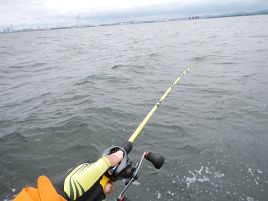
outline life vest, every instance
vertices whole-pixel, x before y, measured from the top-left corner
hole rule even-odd
[[[46,176],[40,176],[37,181],[38,188],[37,189],[32,187],[25,187],[16,197],[13,201],[67,201],[62,196],[58,194],[50,181]]]

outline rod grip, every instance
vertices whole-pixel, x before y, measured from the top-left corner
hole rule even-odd
[[[128,141],[125,142],[120,146],[123,147],[128,154],[129,154],[132,149],[132,142]]]
[[[164,163],[164,157],[160,155],[152,153],[152,152],[147,151],[145,154],[145,158],[153,164],[156,169],[160,169]]]

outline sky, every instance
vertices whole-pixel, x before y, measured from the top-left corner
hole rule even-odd
[[[151,20],[166,19],[180,17],[185,17],[189,15],[200,15],[219,14],[240,11],[251,11],[268,8],[268,0],[182,0],[0,0],[0,26],[7,26],[13,23],[13,26],[30,25],[76,24],[78,21],[87,24],[110,23],[119,21],[142,20]]]

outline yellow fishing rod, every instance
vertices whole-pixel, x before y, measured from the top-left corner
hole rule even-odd
[[[151,110],[146,116],[140,124],[136,129],[128,140],[131,143],[133,143],[139,135],[145,126],[157,109],[163,101],[166,98],[173,88],[186,73],[191,70],[194,66],[195,65],[192,65],[184,70],[171,85],[166,91],[160,98]]]
[[[147,123],[160,105],[168,95],[174,87],[187,72],[191,70],[195,66],[190,66],[183,71],[176,79],[167,90],[158,100],[151,110],[146,116],[127,141],[120,146],[113,146],[109,147],[103,152],[103,156],[105,156],[120,150],[124,152],[124,156],[119,165],[109,170],[107,177],[113,181],[116,181],[122,179],[127,179],[126,185],[118,197],[117,201],[129,201],[124,195],[126,191],[129,187],[138,177],[138,173],[142,163],[143,159],[150,161],[156,169],[160,169],[164,163],[164,157],[160,155],[153,153],[149,151],[144,151],[139,163],[133,166],[128,157],[128,155],[132,149],[132,145]]]

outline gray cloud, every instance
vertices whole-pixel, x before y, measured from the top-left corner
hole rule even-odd
[[[1,3],[0,10],[0,24],[4,25],[5,24],[11,24],[9,23],[18,24],[32,23],[48,16],[50,16],[54,14],[49,10],[45,9],[42,5],[43,4],[36,4],[31,2],[33,1],[29,0],[23,0],[25,1],[17,0],[1,0],[0,3]]]
[[[72,24],[76,23],[76,16],[81,14],[81,20],[87,23],[105,23],[119,21],[125,21],[139,19],[160,19],[176,17],[181,17],[189,15],[199,15],[223,13],[238,11],[250,11],[259,9],[268,8],[268,2],[265,0],[237,0],[215,1],[210,0],[188,1],[192,3],[182,3],[182,1],[162,4],[151,6],[125,9],[101,10],[97,10],[89,12],[74,10],[60,15],[56,10],[49,9],[46,5],[46,0],[5,0],[0,0],[0,25],[5,26],[12,24],[15,26],[30,25],[35,25]]]
[[[91,13],[81,13],[81,19],[86,23],[93,23],[91,24],[100,23],[111,23],[121,21],[149,20],[163,20],[173,18],[178,18],[196,15],[208,15],[230,13],[240,11],[254,11],[259,10],[264,8],[268,8],[268,3],[264,1],[243,1],[243,3],[235,1],[225,1],[224,3],[220,2],[206,1],[206,3],[194,4],[188,4],[182,5],[174,3],[163,4],[159,5],[145,7],[124,9],[125,10],[95,12]]]

